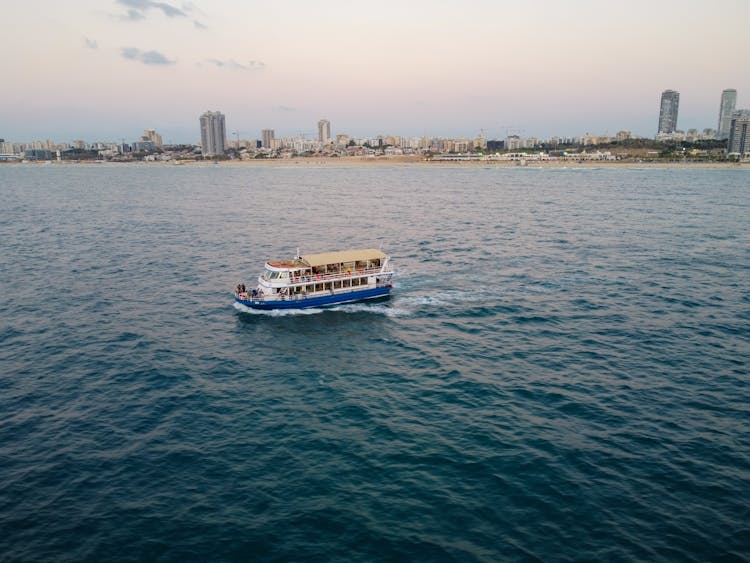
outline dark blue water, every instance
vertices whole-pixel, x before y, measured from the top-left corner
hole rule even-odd
[[[459,168],[272,168],[0,165],[0,561],[237,561],[460,561],[549,560],[665,561],[748,560],[750,544],[750,170],[602,170]],[[237,281],[254,279],[266,259],[310,252],[382,245],[397,266],[393,298],[384,302],[278,316],[237,311],[229,293]]]

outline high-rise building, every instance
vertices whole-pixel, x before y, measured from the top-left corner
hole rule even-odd
[[[329,143],[331,138],[331,134],[330,121],[323,119],[318,122],[318,139],[320,143],[325,144]]]
[[[735,110],[737,93],[736,89],[725,89],[722,93],[721,98],[718,125],[716,136],[717,139],[728,139],[732,116]]]
[[[679,101],[679,92],[672,90],[665,90],[661,96],[661,100],[658,130],[658,134],[670,134],[675,132],[677,128],[677,124]]]
[[[508,135],[505,140],[505,150],[516,150],[522,148],[523,143],[521,138],[517,135]]]
[[[739,110],[734,112],[731,116],[727,150],[728,153],[734,153],[745,154],[750,153],[750,110]]]
[[[272,142],[275,138],[275,131],[272,129],[264,129],[261,131],[262,147],[264,148],[271,149]]]
[[[160,148],[163,144],[162,140],[162,136],[158,134],[155,130],[144,130],[144,134],[141,138],[153,142],[155,146]]]
[[[224,154],[226,143],[225,115],[218,111],[208,111],[200,117],[202,155],[220,155]]]

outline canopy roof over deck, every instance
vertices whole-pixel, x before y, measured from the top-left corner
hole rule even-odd
[[[378,259],[382,260],[387,257],[382,251],[375,249],[361,249],[359,250],[352,250],[303,255],[302,259],[312,267],[321,266],[329,264],[336,264],[361,261],[374,260]]]

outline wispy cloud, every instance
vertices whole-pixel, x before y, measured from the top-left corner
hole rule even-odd
[[[204,30],[208,29],[208,27],[202,23],[196,20],[194,20],[193,23],[195,28],[200,30]]]
[[[296,108],[288,106],[280,105],[274,107],[274,109],[285,112],[292,112],[296,111]]]
[[[84,44],[87,48],[95,50],[98,49],[98,44],[96,40],[91,39],[84,37]]]
[[[123,47],[121,50],[121,56],[126,59],[135,60],[147,65],[172,65],[176,62],[168,59],[165,55],[156,51],[143,51],[134,47]]]
[[[145,15],[141,12],[132,9],[127,11],[125,15],[120,16],[120,19],[131,21],[138,21],[144,19]]]
[[[241,70],[245,71],[256,70],[261,70],[265,68],[266,64],[260,61],[252,60],[244,64],[239,63],[233,60],[207,59],[205,62],[220,68],[224,68],[234,70]]]
[[[122,20],[135,21],[145,19],[147,11],[154,10],[160,10],[166,16],[171,18],[178,17],[187,17],[188,14],[185,11],[165,2],[159,2],[151,0],[115,0],[116,3],[128,9],[125,15],[120,16]]]

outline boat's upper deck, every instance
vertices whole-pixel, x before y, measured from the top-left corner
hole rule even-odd
[[[340,251],[305,255],[301,258],[312,267],[317,267],[329,265],[338,265],[352,263],[381,262],[387,257],[383,252],[375,249],[360,249],[356,250]]]
[[[300,259],[292,259],[290,260],[273,260],[266,262],[266,268],[273,270],[289,270],[309,268],[311,266]]]
[[[375,249],[352,250],[303,255],[304,257],[285,260],[271,260],[266,263],[266,269],[273,271],[290,271],[303,270],[340,271],[347,267],[371,269],[382,266],[387,257],[383,252]]]

